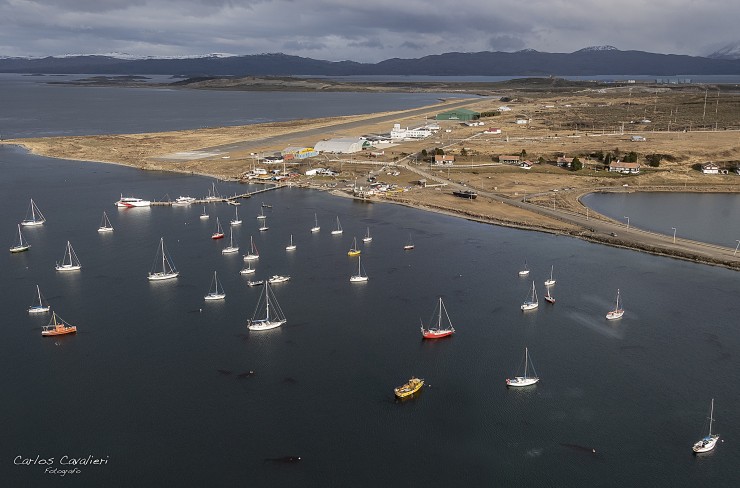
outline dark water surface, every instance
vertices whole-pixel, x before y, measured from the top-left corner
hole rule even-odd
[[[738,480],[740,379],[740,283],[737,272],[587,243],[574,239],[496,227],[387,204],[363,204],[312,191],[281,188],[239,206],[244,222],[235,234],[243,252],[251,234],[261,251],[256,278],[289,273],[292,281],[273,287],[289,323],[278,329],[254,334],[245,328],[260,293],[239,274],[241,255],[221,256],[222,242],[209,239],[217,215],[227,223],[235,207],[210,205],[211,220],[201,221],[199,206],[117,210],[112,205],[120,193],[147,197],[206,194],[211,179],[31,156],[12,148],[0,148],[0,190],[5,202],[0,221],[8,246],[32,196],[49,220],[43,227],[23,230],[33,249],[21,254],[0,253],[4,331],[1,352],[3,486],[41,486],[61,483],[41,465],[13,465],[15,458],[55,458],[56,469],[62,456],[107,458],[106,466],[82,466],[64,482],[76,486],[471,486],[732,486]],[[75,336],[42,339],[39,331],[49,317],[27,315],[37,283],[58,314],[80,328]],[[454,337],[436,342],[421,341],[419,319],[427,321],[441,295],[458,332]],[[149,283],[146,278],[162,235],[182,276],[173,282]],[[542,382],[525,390],[506,390],[504,380],[515,373],[527,345]],[[518,309],[535,279],[540,297],[553,264],[557,303],[525,314]],[[715,397],[715,429],[725,440],[709,455],[693,456],[690,445],[702,436],[711,397]],[[374,241],[362,247],[362,262],[371,280],[363,285],[348,283],[357,261],[345,255],[354,236],[361,237],[369,225]],[[429,383],[415,399],[398,403],[391,392],[413,374]],[[61,274],[53,269],[70,239],[84,267],[79,273]],[[214,269],[228,294],[224,303],[204,303]],[[620,287],[627,314],[616,323],[604,320]],[[260,201],[270,202],[267,233],[256,231]],[[108,236],[96,232],[104,209],[116,230]],[[249,188],[238,184],[216,183],[224,195]],[[527,280],[516,275],[526,258],[533,273]],[[344,235],[330,236],[336,215],[342,220]],[[416,248],[409,253],[401,249],[411,232]],[[298,248],[291,254],[284,250],[292,233]],[[322,232],[309,233],[316,212]]]

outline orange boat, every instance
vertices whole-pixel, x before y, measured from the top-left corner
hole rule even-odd
[[[217,226],[216,231],[212,234],[211,238],[215,240],[216,239],[220,239],[224,238],[224,233],[219,220],[217,216]]]
[[[57,316],[54,311],[50,323],[42,328],[42,336],[52,336],[63,335],[72,333],[76,333],[76,326],[71,325],[65,321],[60,317]]]

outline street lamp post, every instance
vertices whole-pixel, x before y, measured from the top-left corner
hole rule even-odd
[[[630,227],[630,220],[628,216],[623,217],[627,220],[627,229],[631,228]]]
[[[673,233],[673,242],[675,245],[676,239],[676,228],[674,227],[672,227]]]

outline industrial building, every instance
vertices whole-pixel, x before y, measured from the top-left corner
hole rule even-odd
[[[351,137],[346,137],[344,138],[336,138],[320,141],[315,144],[314,148],[316,151],[328,153],[342,153],[346,154],[359,152],[371,146],[369,141]]]
[[[458,120],[463,121],[476,120],[480,118],[480,113],[470,110],[462,108],[458,108],[450,111],[440,113],[436,115],[436,120]]]

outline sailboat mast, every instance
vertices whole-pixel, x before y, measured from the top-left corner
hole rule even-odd
[[[709,427],[709,437],[711,437],[713,416],[713,398],[712,398],[711,402],[710,415],[710,419],[709,417],[710,422]]]
[[[442,303],[442,299],[440,296],[439,301],[439,308],[438,321],[438,325],[437,329],[440,330],[441,328],[441,321],[442,309],[443,305]]]
[[[527,378],[527,374],[528,358],[528,348],[525,347],[525,363],[524,378]]]
[[[165,265],[166,261],[165,254],[163,239],[162,237],[161,239],[161,243],[162,263],[162,272],[164,273],[168,273],[168,272]]]
[[[269,322],[269,292],[268,294],[269,288],[268,282],[269,281],[265,280],[265,292],[266,312],[266,321]]]
[[[39,302],[39,306],[42,306],[42,301],[40,293],[40,288],[38,284],[37,287],[37,291]]]

